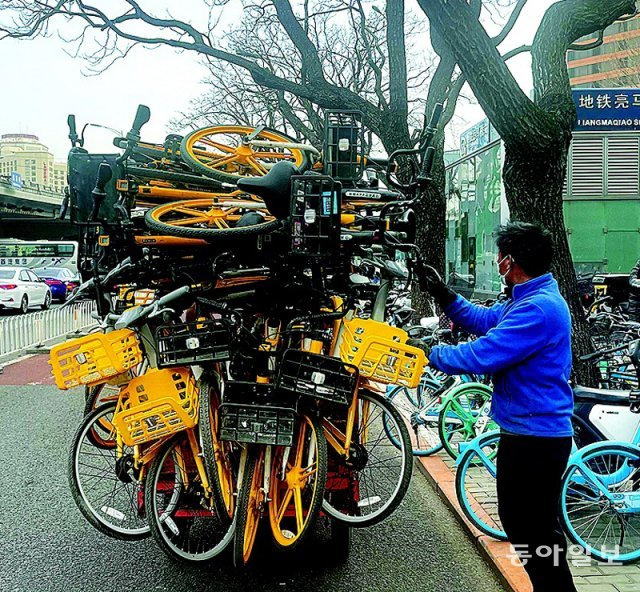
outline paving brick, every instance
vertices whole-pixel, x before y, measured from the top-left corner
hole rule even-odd
[[[500,542],[478,532],[466,519],[460,509],[455,491],[455,470],[454,463],[444,451],[432,457],[420,459],[422,465],[430,479],[436,486],[440,494],[472,535],[476,538],[479,548],[501,576],[508,592],[531,592],[531,584],[524,569],[517,560],[513,561],[513,551],[508,543]],[[623,565],[600,563],[582,554],[570,556],[570,563],[578,592],[640,592],[640,564]],[[487,476],[486,472],[479,470],[475,475],[470,468],[470,479],[466,489],[474,510],[487,521],[497,519],[495,482]]]
[[[574,576],[579,576],[586,577],[596,575],[603,575],[603,571],[598,568],[593,566],[582,566],[576,567],[572,566],[571,571]]]
[[[614,585],[632,583],[633,581],[630,577],[624,574],[611,574],[607,575],[592,575],[585,578],[579,578],[582,580],[588,580],[584,583],[593,584],[610,584]]]
[[[578,587],[578,592],[621,592],[619,588],[618,588],[612,584],[585,584]]]

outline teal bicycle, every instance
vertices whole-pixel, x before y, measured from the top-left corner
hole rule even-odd
[[[431,368],[427,368],[419,386],[414,390],[400,385],[392,388],[388,391],[387,397],[408,420],[413,437],[413,455],[423,457],[437,453],[444,449],[453,459],[457,458],[459,444],[470,440],[482,433],[496,426],[489,418],[491,388],[483,383],[475,382],[474,376],[449,376]]]
[[[560,509],[561,522],[569,539],[586,550],[589,555],[601,561],[627,563],[640,559],[640,391],[614,391],[576,386],[574,390],[575,406],[573,421],[577,440],[562,481]],[[458,459],[455,485],[457,497],[464,514],[479,531],[500,540],[507,540],[497,510],[495,457],[500,439],[500,432],[496,430],[478,437],[464,446]],[[636,369],[640,368],[640,341],[635,341],[629,347],[629,355]],[[587,437],[595,440],[585,446],[578,446],[585,442]]]

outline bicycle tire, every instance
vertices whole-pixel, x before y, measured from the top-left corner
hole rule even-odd
[[[147,538],[150,534],[150,530],[145,518],[145,526],[138,529],[122,529],[108,523],[105,518],[101,518],[97,510],[91,506],[85,495],[78,472],[78,459],[83,438],[90,430],[91,424],[99,417],[108,413],[115,413],[116,403],[108,403],[97,408],[83,419],[74,436],[68,459],[67,470],[69,483],[73,500],[85,519],[98,531],[114,539],[131,541]],[[96,479],[96,475],[90,475],[91,478]]]
[[[261,224],[222,229],[214,228],[192,228],[177,226],[161,222],[153,218],[153,213],[157,208],[166,207],[166,203],[162,205],[148,210],[145,214],[145,222],[148,228],[153,232],[161,234],[186,238],[195,238],[207,240],[209,242],[214,242],[224,240],[242,240],[273,232],[281,226],[281,222],[277,220],[266,222]]]
[[[390,415],[400,435],[401,446],[399,447],[390,440],[391,446],[400,451],[402,458],[402,466],[400,476],[391,497],[378,510],[366,516],[359,515],[355,516],[346,514],[333,507],[326,497],[323,501],[323,510],[334,519],[340,520],[355,528],[367,527],[378,523],[385,519],[392,514],[405,497],[411,478],[413,465],[411,440],[404,419],[400,413],[383,395],[370,391],[360,391],[358,397],[372,401],[383,410],[385,417],[382,421],[387,422],[386,416]],[[385,427],[381,425],[381,429],[388,440],[388,436]]]
[[[328,461],[328,455],[327,444],[321,420],[316,415],[310,414],[301,415],[297,417],[303,422],[305,417],[310,423],[316,438],[316,448],[317,462],[315,483],[312,502],[308,509],[307,518],[302,530],[295,539],[288,544],[281,544],[278,540],[274,532],[274,543],[277,547],[285,549],[292,549],[298,546],[304,540],[305,536],[314,525],[320,513],[321,508],[327,481]],[[275,510],[274,506],[275,496],[271,495],[268,512],[272,529],[273,531],[274,526],[271,512]],[[277,483],[272,474],[271,479],[271,487],[275,487]]]
[[[417,398],[413,397],[407,386],[400,385],[391,390],[386,396],[397,408],[403,405],[397,399],[404,396],[408,405],[405,404],[406,410],[409,411],[411,416],[418,410],[423,410],[424,406],[423,402],[424,398],[423,391],[428,387],[433,390],[438,388],[439,384],[434,381],[429,380],[421,382],[417,393]],[[444,448],[440,439],[437,444],[429,447],[420,447],[421,438],[418,432],[421,426],[413,417],[409,417],[409,422],[413,429],[416,446],[412,448],[412,452],[413,456],[422,457],[433,455]],[[387,430],[388,436],[393,442],[397,444],[395,437]],[[414,407],[416,409],[411,411],[410,407]]]
[[[211,411],[211,401],[210,396],[211,382],[203,376],[200,380],[199,397],[199,425],[203,456],[203,462],[212,492],[214,506],[221,522],[230,524],[233,518],[234,510],[234,501],[233,480],[229,483],[231,491],[226,492],[230,497],[231,503],[228,505],[225,499],[225,494],[219,472],[216,450],[220,443],[218,439],[216,426],[212,424]]]
[[[494,528],[482,519],[473,508],[467,496],[466,481],[470,468],[473,464],[475,451],[472,447],[461,454],[456,468],[455,487],[457,499],[464,514],[471,524],[481,532],[497,540],[506,541],[507,537],[506,533],[502,530]],[[494,435],[486,436],[486,441],[483,445],[487,445],[496,437],[499,441],[500,433]]]
[[[197,186],[216,191],[222,190],[225,186],[219,181],[193,173],[169,171],[139,166],[126,165],[126,174],[136,178],[151,180],[160,180],[192,186]]]
[[[447,396],[444,401],[440,410],[438,421],[438,433],[444,449],[453,460],[457,459],[460,453],[452,443],[450,439],[451,431],[447,429],[447,425],[451,424],[451,418],[447,415],[453,405],[454,396]],[[481,394],[479,395],[490,397],[492,393],[490,387],[481,383],[466,383],[454,387],[455,392],[451,393],[457,398],[464,395],[471,394]],[[464,441],[468,441],[479,435],[466,429],[468,438]],[[487,430],[491,429],[491,420],[487,424]]]
[[[171,512],[159,516],[157,505],[156,487],[160,478],[163,474],[164,462],[180,442],[182,434],[168,440],[153,458],[146,477],[144,496],[144,502],[151,534],[160,548],[170,559],[183,564],[200,564],[212,560],[224,551],[232,541],[234,533],[235,522],[225,525],[221,524],[220,531],[225,533],[211,549],[198,553],[189,553],[177,547],[169,538],[162,525],[169,522]],[[174,503],[176,508],[182,493],[174,491],[175,500],[169,503]],[[201,534],[205,533],[210,534],[212,529],[200,528],[194,529]],[[200,545],[196,545],[194,549],[201,549]],[[189,526],[185,531],[189,533]],[[180,535],[175,535],[178,540]]]
[[[613,562],[625,564],[637,561],[640,557],[640,536],[635,538],[635,548],[625,553],[619,554],[608,554],[604,544],[599,548],[591,546],[588,542],[578,534],[570,519],[567,500],[568,492],[571,483],[571,479],[577,472],[586,480],[585,467],[570,459],[569,464],[562,478],[561,493],[559,506],[562,526],[571,542],[588,551],[589,555],[603,562]],[[640,448],[636,445],[620,442],[607,443],[603,442],[594,445],[580,457],[579,461],[590,461],[600,455],[620,454],[632,459],[635,466],[640,467]],[[620,526],[624,521],[617,512],[617,508],[613,507],[609,511],[616,508],[615,523],[612,517],[612,534],[616,533],[615,528]],[[597,522],[589,521],[589,525],[591,529],[590,535],[596,531]],[[640,513],[636,511],[624,514],[625,517],[638,517]],[[608,512],[601,511],[596,520],[603,516],[606,520]],[[638,533],[639,518],[633,530]],[[577,511],[584,510],[584,502],[580,502],[581,506]],[[640,483],[636,481],[631,484],[636,488]],[[634,489],[632,494],[637,495],[638,489]],[[595,542],[600,543],[600,534]],[[623,534],[622,541],[626,540]],[[620,541],[620,536],[615,537]],[[577,520],[581,519],[579,514]],[[580,451],[576,454],[580,456]],[[622,503],[621,499],[618,503]]]
[[[222,182],[235,184],[238,180],[246,177],[242,175],[234,175],[209,168],[203,164],[191,154],[190,145],[194,136],[201,134],[208,129],[213,130],[217,128],[229,128],[233,127],[238,128],[238,131],[243,130],[247,134],[256,129],[254,126],[241,126],[233,125],[231,126],[212,126],[195,130],[184,137],[181,143],[180,152],[181,159],[192,169],[208,177]],[[299,150],[302,156],[301,162],[296,165],[300,170],[306,170],[310,165],[310,160],[306,151]],[[296,140],[279,131],[264,127],[262,131],[279,136],[286,142],[296,142]]]
[[[256,519],[255,531],[252,533],[253,539],[251,546],[246,557],[244,549],[247,525],[247,521],[250,509],[251,496],[255,470],[261,468],[264,477],[264,459],[263,452],[260,448],[252,447],[247,453],[242,480],[238,493],[236,515],[236,525],[233,543],[233,563],[235,568],[241,570],[248,564],[255,543],[257,532],[262,513]]]

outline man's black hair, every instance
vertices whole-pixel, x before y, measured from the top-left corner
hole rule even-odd
[[[548,230],[539,225],[517,221],[512,221],[497,228],[496,233],[497,238],[496,242],[501,256],[511,255],[513,261],[519,265],[526,274],[532,277],[536,277],[548,272],[550,268],[554,250],[551,234]]]

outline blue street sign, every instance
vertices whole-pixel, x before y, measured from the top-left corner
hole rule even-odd
[[[577,110],[577,124],[575,129],[581,131],[640,130],[640,89],[614,88],[616,89],[573,89],[572,93]]]
[[[21,176],[18,172],[13,171],[12,173],[11,171],[11,184],[13,188],[20,189],[23,187],[23,184]]]
[[[465,156],[479,150],[498,138],[497,132],[490,123],[488,119],[484,119],[463,132],[460,137],[460,156]]]

